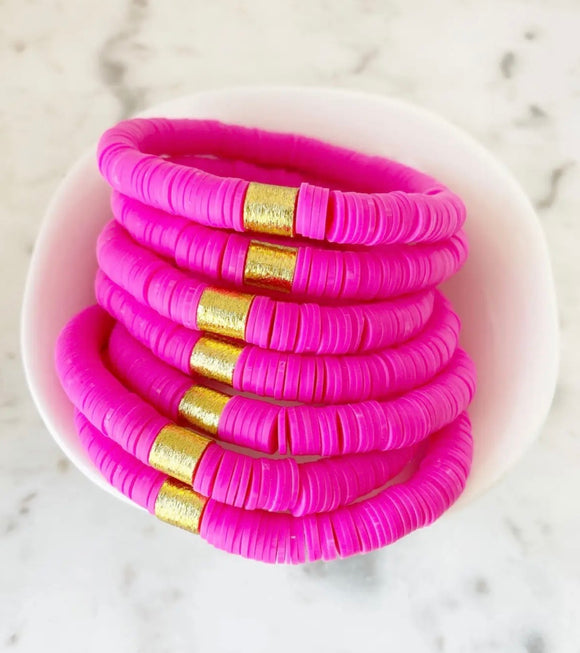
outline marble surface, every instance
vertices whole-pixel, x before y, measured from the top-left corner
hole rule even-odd
[[[4,0],[0,5],[0,275],[0,651],[111,651],[115,653],[311,651],[339,653],[387,651],[436,652],[576,653],[580,652],[580,473],[580,375],[578,272],[580,153],[580,6],[577,0],[441,0],[304,0],[172,1]],[[47,201],[67,168],[107,125],[147,105],[197,90],[246,83],[285,83],[356,88],[405,98],[443,115],[472,133],[509,166],[537,207],[552,252],[560,306],[562,362],[556,401],[539,441],[505,479],[474,504],[380,552],[351,560],[293,568],[270,567],[231,557],[114,500],[76,473],[51,440],[31,404],[22,373],[18,347],[19,311],[27,265]]]

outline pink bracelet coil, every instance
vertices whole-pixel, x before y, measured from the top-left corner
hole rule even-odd
[[[242,509],[208,499],[184,485],[142,463],[100,432],[82,414],[77,414],[76,421],[80,439],[90,458],[106,479],[127,497],[164,521],[196,533],[218,548],[244,557],[271,563],[300,563],[334,559],[367,552],[387,545],[414,530],[432,523],[456,500],[463,490],[471,464],[472,442],[469,420],[465,414],[429,439],[428,447],[414,475],[404,483],[392,485],[370,498],[328,512],[303,516]]]
[[[108,347],[110,369],[127,388],[136,393],[170,419],[205,431],[224,441],[265,453],[330,456],[367,451],[410,447],[457,419],[470,403],[475,389],[475,375],[472,362],[461,350],[457,351],[449,366],[428,384],[389,401],[380,402],[372,401],[325,406],[281,406],[240,395],[231,396],[206,385],[192,384],[191,378],[163,363],[131,336],[118,322],[110,335]]]
[[[412,292],[440,284],[454,274],[467,259],[467,241],[462,230],[445,242],[434,245],[392,246],[353,250],[332,249],[309,245],[298,241],[291,247],[276,238],[256,240],[245,235],[201,226],[182,217],[169,214],[117,193],[112,194],[112,210],[117,220],[138,243],[175,262],[177,266],[247,291],[260,287],[300,296],[365,300],[382,299]]]
[[[60,335],[57,345],[57,369],[61,383],[70,400],[94,426],[139,460],[188,484],[201,494],[238,507],[299,515],[328,511],[347,504],[379,488],[399,474],[412,457],[413,448],[347,455],[300,463],[292,458],[273,459],[253,457],[224,448],[208,437],[170,422],[136,395],[125,388],[104,366],[100,355],[114,322],[99,307],[90,307],[74,318]]]
[[[345,354],[380,349],[393,344],[393,331],[398,339],[403,340],[424,324],[425,316],[426,290],[394,300],[382,300],[369,303],[333,305],[279,301],[264,295],[250,295],[212,286],[175,268],[149,251],[135,244],[119,225],[111,222],[98,238],[97,254],[100,267],[108,277],[139,301],[163,316],[188,328],[241,340],[263,348],[300,353],[314,353]]]
[[[396,347],[360,355],[337,356],[283,353],[261,349],[250,345],[242,346],[208,337],[176,325],[139,303],[101,273],[97,274],[96,291],[98,303],[116,319],[120,321],[138,341],[154,351],[161,359],[183,371],[231,385],[236,390],[284,400],[308,403],[355,401],[386,396],[425,383],[449,363],[457,348],[460,322],[442,295],[436,294],[435,307],[425,329],[415,337]],[[165,346],[160,350],[155,343],[161,338]],[[172,340],[184,347],[185,351],[172,346]]]
[[[146,204],[212,227],[270,233],[286,236],[295,235],[338,243],[362,244],[435,242],[447,239],[460,229],[465,219],[465,207],[458,197],[431,177],[388,159],[362,154],[299,135],[275,133],[207,120],[173,120],[159,119],[135,119],[122,122],[103,134],[98,147],[99,167],[103,176],[114,189]],[[366,192],[346,192],[304,183],[298,188],[251,183],[241,179],[221,177],[186,166],[166,161],[164,155],[199,154],[230,159],[243,159],[259,165],[295,169],[318,175],[322,169],[326,179],[342,178],[344,166],[348,167],[353,183]]]

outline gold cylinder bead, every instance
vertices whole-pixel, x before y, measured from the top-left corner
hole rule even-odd
[[[237,339],[244,340],[247,318],[254,295],[240,293],[218,288],[208,287],[203,291],[197,308],[196,321],[198,330],[209,332]]]
[[[287,292],[291,291],[295,270],[298,250],[296,248],[252,240],[248,249],[244,271],[244,282],[253,285]]]
[[[170,424],[161,429],[153,444],[149,454],[149,464],[156,469],[190,485],[197,465],[203,453],[212,440],[208,437],[186,428]]]
[[[201,428],[210,433],[215,435],[218,431],[219,420],[224,409],[231,397],[223,393],[201,385],[194,385],[186,391],[181,400],[179,406],[179,415],[195,427]]]
[[[207,378],[210,378],[231,385],[233,384],[233,379],[235,366],[244,348],[235,344],[214,338],[206,337],[201,337],[195,345],[192,351],[190,359],[190,367],[191,371]]]
[[[296,188],[251,182],[248,187],[244,201],[243,218],[244,230],[292,237],[294,233],[294,219],[298,188]]]
[[[155,502],[155,515],[161,520],[196,534],[198,535],[201,518],[207,499],[196,492],[190,487],[173,479],[168,478],[161,487]]]

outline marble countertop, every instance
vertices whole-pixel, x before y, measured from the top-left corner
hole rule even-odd
[[[311,651],[341,653],[399,650],[415,653],[578,653],[580,649],[580,473],[580,343],[577,242],[580,237],[580,61],[578,0],[441,0],[302,0],[172,1],[5,0],[0,6],[0,64],[2,92],[0,107],[0,367],[0,651],[110,651],[114,653]],[[505,479],[475,503],[385,550],[351,560],[293,568],[271,567],[231,557],[114,500],[75,471],[49,437],[29,398],[21,367],[18,343],[19,311],[27,265],[47,202],[66,169],[105,127],[145,106],[197,90],[246,83],[306,84],[354,88],[405,98],[443,115],[477,137],[512,170],[538,209],[552,253],[560,305],[562,364],[556,400],[540,439]]]

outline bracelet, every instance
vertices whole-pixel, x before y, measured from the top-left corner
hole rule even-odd
[[[133,297],[111,282],[102,271],[97,274],[95,287],[98,303],[113,317],[126,327],[137,340],[155,352],[162,360],[186,373],[211,379],[231,386],[236,390],[288,401],[298,401],[306,403],[340,402],[375,398],[401,392],[426,382],[448,364],[457,348],[460,324],[458,317],[440,293],[436,293],[434,307],[428,323],[420,333],[396,347],[359,355],[345,356],[298,354],[265,350],[251,345],[242,346],[222,339],[213,338],[177,325],[136,301]],[[179,342],[186,352],[181,351],[172,342]],[[160,351],[156,345],[158,341],[164,344]]]
[[[466,260],[468,251],[465,234],[461,231],[445,241],[433,245],[399,246],[395,245],[354,250],[333,249],[310,245],[298,241],[291,247],[274,238],[257,240],[243,234],[207,228],[182,217],[169,214],[114,192],[112,196],[112,208],[115,218],[139,244],[173,261],[181,268],[250,291],[258,287],[299,296],[365,300],[381,299],[409,293],[440,284],[456,273]]]
[[[422,320],[421,307],[425,297],[424,291],[392,300],[382,300],[370,303],[333,305],[279,301],[264,295],[245,294],[214,286],[177,269],[164,260],[133,242],[125,231],[117,223],[109,223],[98,238],[97,255],[100,268],[109,278],[143,304],[153,309],[161,315],[188,328],[244,341],[266,349],[299,353],[327,353],[334,354],[353,353],[384,348],[393,344],[393,331],[399,331],[405,340],[409,329],[413,331]],[[401,309],[412,318],[401,324]]]
[[[400,473],[412,457],[413,448],[353,454],[300,463],[292,458],[258,458],[224,448],[209,437],[170,422],[151,406],[125,388],[106,368],[101,358],[101,353],[114,322],[100,307],[94,306],[77,315],[63,330],[57,342],[57,370],[62,385],[71,402],[99,430],[140,461],[189,485],[203,495],[237,507],[302,515],[331,510],[347,504],[381,487]]]
[[[453,504],[464,488],[471,464],[472,442],[469,419],[464,413],[452,424],[429,438],[427,448],[413,476],[403,483],[392,485],[373,496],[356,503],[323,513],[303,516],[243,509],[209,499],[182,483],[142,463],[100,432],[78,412],[75,419],[81,442],[93,462],[110,484],[130,499],[163,521],[195,533],[218,548],[248,558],[270,563],[300,563],[334,559],[367,552],[388,545],[412,531],[431,523]]]
[[[416,444],[455,420],[467,409],[475,390],[475,373],[473,364],[463,351],[457,350],[449,365],[427,384],[389,401],[369,401],[326,406],[281,406],[241,395],[230,395],[204,384],[192,383],[191,378],[162,362],[130,335],[123,325],[117,322],[109,338],[107,363],[109,368],[124,385],[173,421],[202,430],[223,441],[264,453],[330,456],[407,447]]]
[[[207,120],[173,120],[157,118],[125,120],[104,133],[98,145],[98,158],[101,174],[114,189],[146,204],[212,227],[288,236],[299,236],[338,243],[362,244],[435,242],[447,239],[460,229],[465,219],[465,207],[459,198],[444,186],[425,174],[385,158],[361,154],[307,137],[248,128]],[[326,178],[341,178],[346,165],[354,182],[367,192],[349,192],[303,183],[297,188],[249,182],[239,178],[226,178],[165,160],[165,155],[199,154],[232,159],[242,158],[260,165],[301,169],[306,173],[323,171]]]

